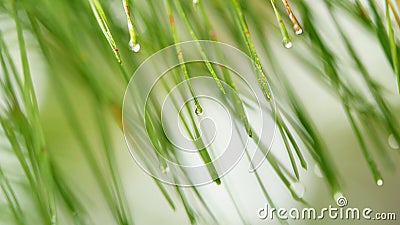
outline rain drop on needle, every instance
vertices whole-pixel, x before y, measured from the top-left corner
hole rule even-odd
[[[129,45],[130,49],[134,52],[136,52],[136,53],[140,51],[140,47],[139,43],[134,44],[132,40],[130,40]]]
[[[202,115],[203,114],[203,110],[201,106],[197,106],[195,110],[195,114],[198,116]]]
[[[291,41],[289,40],[285,40],[287,39],[283,40],[283,44],[285,48],[290,49],[293,45]]]

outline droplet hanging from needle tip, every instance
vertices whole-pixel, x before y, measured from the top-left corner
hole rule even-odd
[[[290,40],[283,40],[283,44],[285,48],[289,49],[292,48],[293,44]]]
[[[299,26],[295,26],[294,29],[295,29],[295,33],[296,35],[300,35],[303,34],[303,29]]]
[[[132,39],[131,41],[130,39],[129,46],[132,51],[137,53],[138,52],[139,52],[141,47],[140,47],[139,43],[135,43],[137,44],[133,43]]]
[[[295,15],[291,9],[291,8],[287,0],[282,0],[282,1],[284,4],[288,15],[293,25],[294,30],[296,35],[300,35],[304,32],[303,31]]]
[[[377,185],[379,186],[383,186],[383,181],[384,180],[380,179],[378,180],[377,181]]]
[[[197,106],[195,110],[195,114],[198,116],[199,116],[203,114],[203,109],[199,106]]]
[[[136,33],[133,25],[131,16],[129,8],[129,1],[127,0],[123,0],[124,10],[126,15],[128,30],[129,30],[130,40],[129,45],[130,49],[134,52],[139,52],[140,48],[140,46],[137,42]]]

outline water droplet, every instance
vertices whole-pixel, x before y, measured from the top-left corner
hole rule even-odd
[[[377,185],[379,186],[383,186],[383,181],[384,180],[380,179],[378,180],[377,181]]]
[[[203,114],[203,110],[201,106],[197,106],[195,110],[196,115],[199,116]]]
[[[290,187],[295,194],[300,198],[303,198],[305,193],[305,186],[302,184],[298,182],[296,183],[292,183],[290,186]]]
[[[314,173],[315,173],[317,177],[322,178],[323,178],[323,174],[318,164],[315,164],[314,167]]]
[[[391,134],[388,139],[388,143],[391,148],[394,149],[399,149],[399,145],[396,140],[393,134]]]
[[[289,40],[284,39],[283,42],[284,47],[288,49],[290,49],[293,45],[291,41]]]
[[[130,40],[129,45],[130,49],[134,52],[139,52],[141,47],[140,47],[139,43],[134,44],[132,40]]]
[[[303,34],[303,30],[300,28],[299,28],[295,30],[295,34],[298,35],[299,35]]]

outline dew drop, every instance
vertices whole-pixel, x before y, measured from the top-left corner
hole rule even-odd
[[[291,41],[289,40],[283,40],[283,44],[285,48],[290,49],[293,45]]]
[[[384,180],[380,179],[378,180],[377,181],[377,185],[379,186],[383,186],[383,181]]]
[[[305,186],[302,184],[298,182],[296,183],[292,183],[290,186],[290,187],[295,194],[296,192],[296,194],[299,198],[303,198],[306,190],[305,191]]]
[[[195,113],[198,117],[199,116],[203,114],[203,108],[202,110],[201,106],[197,106],[195,110]]]
[[[393,134],[391,134],[388,139],[388,143],[391,148],[394,149],[399,149],[399,145],[396,140]]]
[[[129,46],[132,51],[135,52],[139,52],[141,47],[140,47],[139,43],[134,44],[132,40],[129,41]]]
[[[295,30],[295,34],[298,35],[299,35],[303,34],[303,30],[300,28],[299,28]]]
[[[314,167],[314,172],[317,177],[322,178],[323,178],[323,174],[318,164],[315,164]]]

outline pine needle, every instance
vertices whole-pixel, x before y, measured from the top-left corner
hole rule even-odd
[[[100,0],[88,0],[93,13],[97,21],[97,22],[109,44],[109,45],[114,53],[114,55],[116,59],[119,64],[121,63],[121,58],[119,53],[119,49],[118,49],[112,34],[109,27],[110,27],[108,22],[104,11],[99,1]]]

